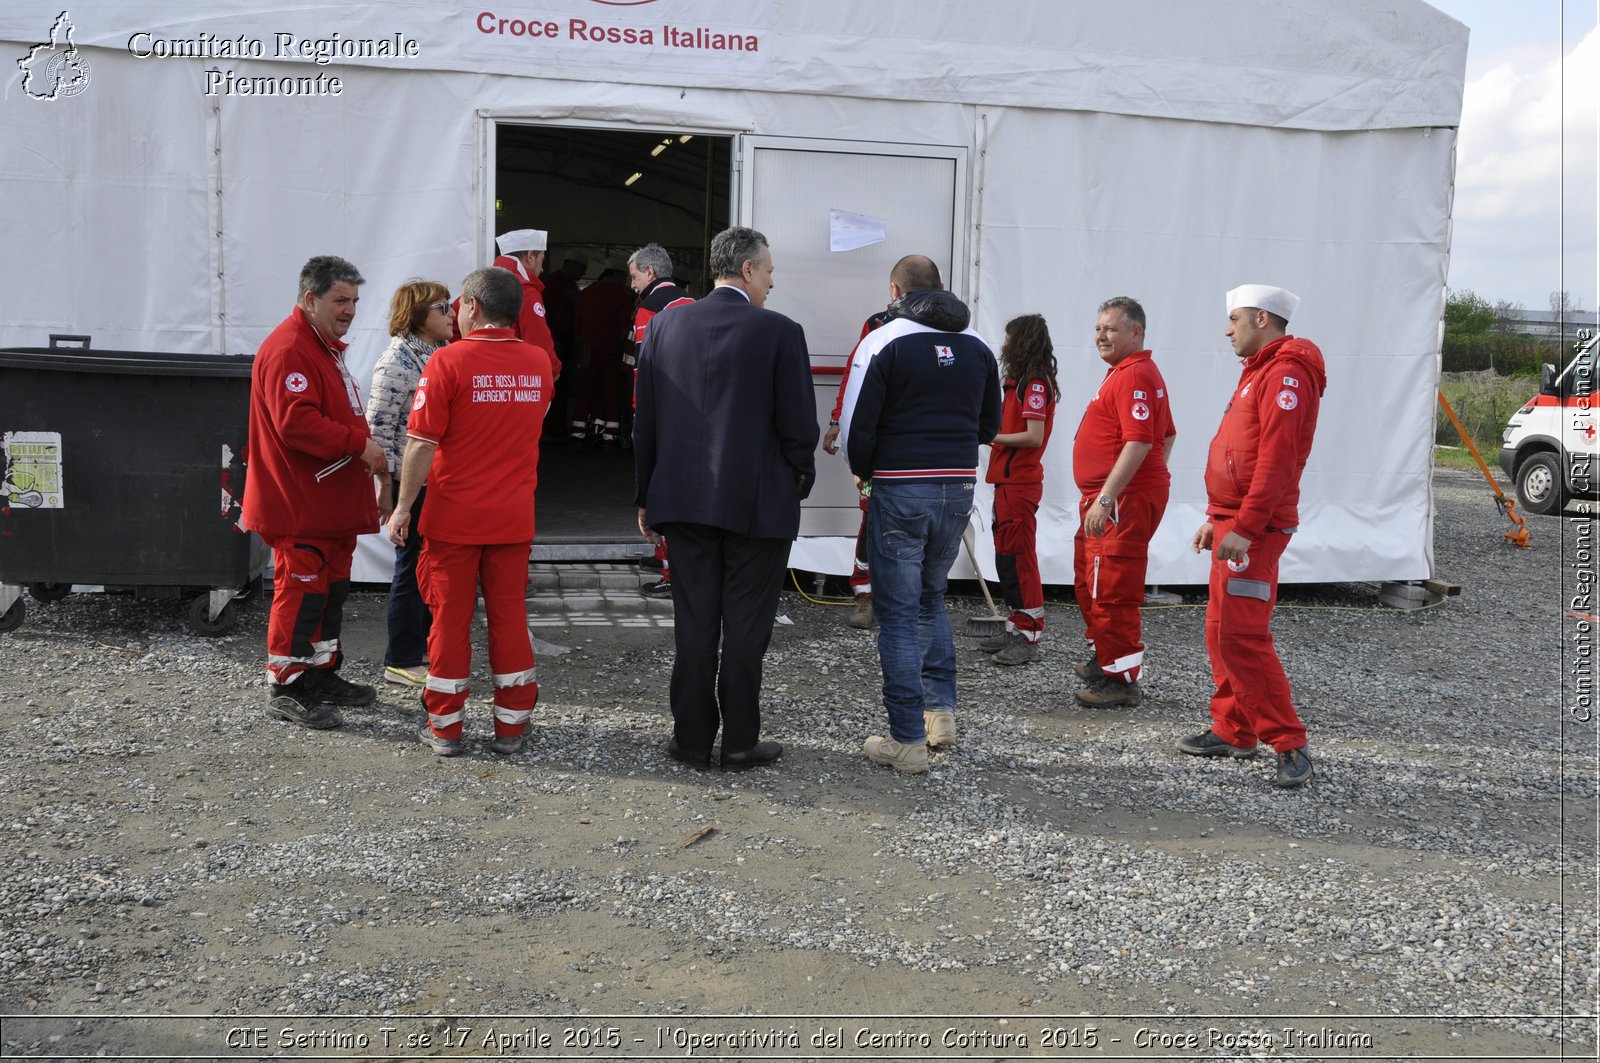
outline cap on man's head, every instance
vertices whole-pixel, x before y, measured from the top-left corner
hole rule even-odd
[[[547,231],[534,229],[521,229],[507,232],[497,237],[497,245],[501,254],[512,255],[528,251],[542,251],[547,249],[548,237]]]
[[[1245,284],[1230,290],[1226,297],[1228,312],[1244,307],[1252,307],[1265,310],[1287,321],[1291,318],[1300,301],[1300,297],[1282,288],[1257,284]]]

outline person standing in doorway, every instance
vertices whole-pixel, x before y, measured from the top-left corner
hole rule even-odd
[[[627,261],[630,287],[639,296],[632,332],[633,353],[624,357],[625,362],[637,363],[638,352],[642,349],[652,320],[665,310],[695,302],[673,275],[670,254],[661,244],[651,243],[636,250]],[[672,598],[670,553],[667,538],[658,534],[653,541],[655,562],[661,573],[660,578],[642,585],[641,593],[649,598]]]
[[[559,378],[563,369],[547,318],[547,312],[543,300],[543,283],[541,276],[548,245],[548,232],[536,229],[520,229],[506,232],[495,239],[500,253],[491,264],[495,267],[505,269],[517,277],[522,288],[522,305],[513,327],[516,338],[545,350],[550,358],[554,377]],[[452,339],[459,339],[459,298],[452,306]]]

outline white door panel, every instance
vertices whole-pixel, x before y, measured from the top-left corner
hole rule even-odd
[[[840,378],[837,374],[857,341],[864,320],[887,304],[890,267],[905,254],[924,254],[935,260],[948,287],[960,294],[966,273],[967,215],[965,147],[868,143],[757,136],[741,137],[738,223],[761,230],[773,250],[775,285],[766,305],[798,321],[804,328],[816,376],[819,422],[825,425]],[[818,481],[802,515],[802,536],[854,536],[859,516],[857,497],[844,458],[818,451]],[[851,251],[830,251],[830,215],[835,209],[883,221],[884,241]]]

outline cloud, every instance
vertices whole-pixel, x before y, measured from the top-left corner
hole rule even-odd
[[[1566,174],[1567,207],[1592,210],[1597,177],[1596,130],[1600,122],[1600,28],[1595,28],[1562,57],[1552,56],[1548,49],[1522,49],[1506,53],[1466,84],[1458,143],[1455,213],[1458,219],[1488,220],[1553,218],[1562,189],[1562,176]]]

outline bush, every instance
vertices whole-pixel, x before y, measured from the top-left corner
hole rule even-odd
[[[1547,362],[1561,365],[1565,361],[1561,344],[1551,339],[1539,339],[1503,333],[1455,334],[1447,329],[1441,349],[1441,368],[1446,373],[1469,373],[1491,370],[1506,376],[1530,374],[1537,376],[1540,365]]]
[[[1440,387],[1487,462],[1493,465],[1497,458],[1505,425],[1510,416],[1539,392],[1537,376],[1508,377],[1488,370],[1479,372],[1442,374]],[[1436,445],[1462,446],[1461,438],[1440,405],[1436,410]]]

